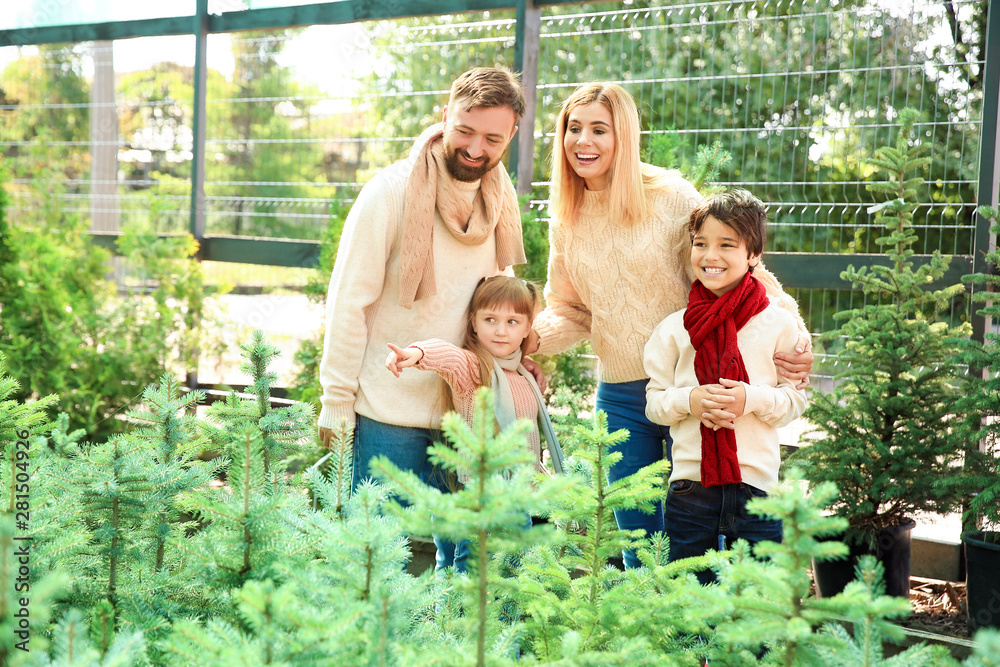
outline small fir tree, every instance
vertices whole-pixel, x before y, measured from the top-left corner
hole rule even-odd
[[[682,625],[683,601],[692,597],[682,592],[698,584],[673,579],[680,573],[708,565],[704,557],[667,565],[666,539],[656,535],[648,543],[635,531],[619,531],[612,511],[623,508],[652,510],[653,502],[662,496],[662,485],[670,465],[663,460],[613,484],[608,483],[608,470],[622,455],[610,450],[626,436],[624,431],[608,434],[604,412],[598,412],[593,421],[576,424],[571,435],[565,434],[567,449],[574,452],[570,460],[571,474],[580,481],[563,496],[552,518],[566,532],[556,549],[534,548],[526,559],[523,590],[520,599],[525,608],[526,646],[543,662],[577,655],[598,662],[611,659],[626,642],[646,660],[657,658],[661,664],[692,664],[696,656],[667,629]],[[623,572],[609,565],[609,560],[626,548],[636,548],[645,568]],[[658,568],[659,577],[650,577],[651,569]],[[657,600],[657,604],[644,604],[640,600]]]
[[[61,416],[47,441],[38,442],[46,456],[39,468],[40,494],[36,497],[38,546],[36,557],[39,567],[62,568],[73,574],[73,585],[66,597],[67,604],[84,608],[110,601],[106,629],[93,639],[103,655],[108,649],[118,626],[142,629],[154,638],[165,627],[165,616],[204,610],[194,584],[186,572],[180,550],[167,554],[165,541],[171,531],[191,529],[191,525],[178,522],[175,494],[207,483],[214,467],[193,459],[205,440],[195,435],[194,418],[183,412],[201,398],[198,392],[181,399],[178,383],[165,375],[160,386],[150,385],[143,393],[145,407],[128,412],[129,420],[139,428],[116,436],[110,442],[94,446],[79,443],[82,432],[66,433],[68,421]]]
[[[152,492],[149,471],[154,463],[141,446],[118,436],[113,436],[110,441],[90,448],[85,455],[77,459],[73,471],[80,495],[81,520],[90,528],[95,548],[90,554],[94,567],[89,578],[77,580],[81,585],[95,593],[94,586],[102,589],[100,596],[105,598],[115,607],[118,602],[119,571],[142,559],[142,528],[147,520],[147,503]]]
[[[940,667],[955,663],[945,646],[924,644],[913,646],[888,658],[885,657],[885,641],[900,641],[905,638],[902,628],[890,622],[891,618],[898,618],[909,614],[908,600],[885,596],[884,567],[873,555],[861,556],[856,567],[856,577],[840,596],[848,608],[843,614],[853,626],[853,633],[838,622],[824,626],[821,638],[834,638],[836,645],[826,642],[815,642],[815,655],[825,667],[854,667],[861,665],[876,667]]]
[[[144,391],[147,409],[129,411],[128,416],[141,427],[133,432],[116,435],[109,442],[81,447],[76,434],[66,434],[67,420],[61,419],[52,431],[47,459],[39,477],[43,493],[38,496],[38,563],[65,568],[73,574],[73,585],[67,603],[88,607],[103,598],[112,604],[112,629],[124,618],[124,623],[148,630],[162,626],[161,615],[174,611],[189,594],[183,594],[185,577],[157,576],[160,569],[184,570],[183,565],[165,558],[166,539],[179,513],[173,499],[178,492],[206,484],[212,468],[192,458],[204,440],[191,436],[193,418],[182,414],[183,409],[201,399],[198,393],[181,400],[177,383],[165,375],[161,387],[152,385]]]
[[[33,455],[30,440],[50,426],[45,410],[58,399],[54,396],[48,396],[38,401],[21,402],[14,397],[19,388],[19,383],[7,374],[6,357],[0,352],[0,446],[2,446],[3,462],[0,480],[3,484],[6,513],[12,514],[17,510],[17,502],[29,500],[18,498],[17,485],[19,472],[23,484],[28,483],[26,477],[32,474],[30,459]]]
[[[818,599],[810,595],[812,583],[808,573],[809,562],[841,557],[848,552],[842,543],[823,539],[840,533],[846,525],[846,519],[822,515],[822,510],[838,493],[832,483],[818,484],[809,495],[805,493],[798,473],[793,469],[784,484],[766,498],[753,499],[748,507],[752,513],[782,520],[783,538],[781,543],[761,542],[751,549],[745,541],[736,541],[725,559],[717,557],[718,586],[697,588],[695,594],[698,601],[688,614],[717,629],[708,649],[711,661],[731,665],[758,664],[759,655],[766,650],[767,658],[762,664],[816,664],[815,647],[825,642],[835,647],[840,645],[818,635],[820,628],[846,610],[842,597]],[[895,600],[895,608],[907,609],[905,602]]]
[[[278,587],[271,580],[249,581],[233,595],[240,623],[217,619],[202,622],[187,620],[178,622],[169,636],[156,645],[165,655],[161,664],[183,667],[194,664],[231,665],[284,665],[359,664],[345,659],[345,652],[341,644],[345,630],[344,618],[351,618],[342,608],[315,605],[298,585],[288,584]]]
[[[784,537],[780,543],[762,542],[751,548],[744,540],[736,541],[726,558],[716,555],[719,572],[717,585],[693,588],[694,603],[688,602],[684,617],[703,621],[711,637],[702,654],[706,664],[725,664],[731,667],[813,665],[882,665],[943,667],[957,664],[941,646],[917,645],[893,658],[883,661],[883,640],[897,641],[903,637],[903,629],[891,622],[910,613],[908,600],[883,595],[880,570],[873,559],[862,560],[858,568],[859,579],[836,596],[819,599],[810,595],[811,583],[806,569],[810,560],[825,560],[847,553],[844,544],[824,539],[843,530],[845,519],[822,514],[827,503],[838,494],[833,483],[818,484],[810,494],[805,493],[797,470],[789,472],[789,480],[766,498],[753,499],[747,507],[756,514],[782,520]],[[853,634],[845,631],[842,625],[845,620],[854,626]]]
[[[88,444],[81,442],[84,432],[80,429],[67,433],[69,421],[64,413],[60,413],[46,435],[42,434],[32,437],[28,471],[30,483],[30,519],[26,533],[31,539],[32,580],[42,573],[55,572],[75,574],[73,564],[90,560],[92,537],[91,531],[78,520],[81,514],[79,490],[75,483],[71,485],[63,484],[61,479],[73,479],[73,474],[66,472],[80,452]],[[72,599],[73,586],[71,577],[60,599]],[[65,604],[56,606],[55,611],[59,613],[66,609]]]
[[[159,571],[165,566],[165,550],[168,537],[179,519],[179,509],[173,501],[178,494],[206,485],[215,470],[196,458],[208,443],[207,438],[197,433],[193,417],[187,413],[204,400],[204,391],[191,391],[182,397],[179,384],[170,374],[163,374],[159,385],[150,385],[143,392],[144,409],[128,411],[127,417],[136,427],[123,437],[127,440],[142,445],[151,452],[154,465],[149,475],[152,490],[160,501],[155,521],[156,552],[154,570]],[[191,526],[179,526],[183,530]]]
[[[178,500],[181,495],[209,487],[211,478],[228,462],[223,456],[208,462],[199,460],[198,456],[208,443],[194,415],[194,409],[204,398],[203,392],[193,391],[183,394],[175,377],[165,374],[158,385],[148,385],[143,393],[142,406],[126,413],[132,428],[120,436],[121,440],[136,445],[148,458],[149,466],[145,472],[149,490],[145,497],[146,519],[135,537],[141,548],[141,559],[130,560],[124,592],[118,599],[118,626],[141,628],[150,643],[165,635],[169,627],[168,619],[183,615],[219,613],[221,606],[205,593],[190,564],[190,556],[177,546],[177,540],[200,529],[199,523],[184,514]],[[149,651],[155,658],[156,648]]]
[[[845,340],[840,359],[846,369],[835,377],[840,381],[830,394],[815,394],[804,416],[818,427],[819,436],[796,454],[811,485],[833,480],[841,490],[834,510],[850,522],[849,540],[873,539],[880,528],[903,524],[918,512],[947,512],[957,500],[941,486],[964,445],[952,430],[959,372],[952,360],[953,339],[968,333],[966,326],[954,327],[936,317],[964,290],[960,284],[938,289],[927,287],[942,278],[950,260],[936,251],[927,263],[918,266],[913,259],[912,203],[922,179],[914,174],[928,165],[927,146],[919,142],[914,127],[919,113],[909,108],[900,112],[900,128],[895,145],[878,148],[870,164],[889,179],[869,184],[869,189],[887,196],[889,200],[871,209],[887,231],[877,242],[886,247],[890,265],[846,269],[841,277],[863,290],[868,302],[861,307],[836,314],[842,325],[828,337]]]
[[[551,531],[542,526],[525,529],[532,514],[546,514],[556,495],[564,491],[572,483],[567,477],[539,478],[532,463],[532,456],[524,441],[530,423],[524,421],[496,434],[492,397],[488,389],[482,388],[476,394],[471,428],[456,412],[448,413],[441,423],[445,436],[453,446],[437,444],[428,448],[428,461],[460,479],[468,479],[463,488],[446,494],[423,483],[415,473],[400,470],[382,456],[373,462],[374,473],[412,506],[406,512],[395,499],[389,503],[390,510],[403,518],[405,527],[415,535],[435,534],[454,541],[471,539],[470,577],[455,579],[455,586],[470,598],[465,610],[469,615],[470,635],[475,638],[476,665],[484,665],[490,638],[507,633],[499,645],[504,646],[514,641],[509,632],[495,625],[503,614],[511,622],[512,607],[503,600],[497,605],[491,591],[516,589],[518,581],[500,576],[498,566],[504,552],[511,553],[552,539]]]
[[[206,622],[184,621],[175,624],[170,635],[156,644],[165,656],[164,664],[186,665],[196,661],[217,664],[373,664],[396,665],[421,664],[431,654],[439,657],[438,634],[427,630],[434,597],[433,578],[414,579],[402,570],[410,552],[398,518],[381,512],[389,490],[368,481],[357,490],[338,516],[327,507],[303,516],[303,524],[322,538],[312,559],[293,558],[274,562],[273,571],[277,579],[252,579],[230,593],[235,613],[230,617],[221,615]]]
[[[245,428],[249,425],[259,431],[264,474],[274,484],[284,472],[283,459],[299,446],[300,442],[312,433],[314,412],[312,406],[302,403],[296,403],[280,408],[271,408],[271,389],[278,375],[269,369],[271,362],[280,354],[280,350],[271,344],[260,330],[254,330],[250,343],[241,346],[244,360],[241,370],[251,376],[252,382],[245,390],[254,398],[244,398],[231,391],[225,402],[215,403],[209,408],[208,415],[223,424],[213,439],[223,447],[233,446],[238,450],[242,445]]]
[[[226,469],[226,482],[224,486],[197,489],[181,494],[177,499],[178,505],[198,518],[204,525],[194,536],[175,535],[169,542],[189,554],[191,563],[199,570],[199,576],[217,592],[239,587],[253,579],[266,579],[272,576],[272,566],[284,558],[296,563],[310,553],[309,535],[297,529],[307,506],[305,495],[296,489],[290,488],[284,479],[266,475],[264,468],[264,448],[260,431],[252,425],[246,425],[241,437],[242,447],[230,447],[232,457]]]
[[[208,484],[199,484],[185,491],[176,489],[173,504],[199,521],[196,531],[171,531],[165,546],[178,553],[184,564],[183,575],[199,585],[195,588],[186,582],[184,588],[191,606],[240,627],[239,618],[231,595],[248,581],[274,579],[277,586],[283,584],[281,573],[302,568],[314,557],[322,536],[308,520],[307,495],[289,484],[281,458],[297,441],[301,435],[311,429],[311,414],[307,409],[287,408],[272,410],[269,405],[270,384],[276,378],[267,366],[277,352],[258,331],[251,344],[242,348],[254,381],[254,399],[243,399],[231,394],[225,404],[216,404],[209,409],[217,423],[207,428],[213,440],[223,444],[228,455],[215,467],[224,479]],[[185,451],[194,452],[198,447],[190,444]],[[160,576],[169,578],[172,573],[164,571]]]
[[[309,571],[287,572],[287,577],[297,582],[303,592],[302,598],[311,606],[337,609],[337,643],[342,664],[419,664],[430,655],[441,656],[441,634],[434,631],[430,622],[440,583],[429,573],[418,579],[406,573],[405,566],[410,556],[408,542],[400,519],[384,510],[390,496],[389,489],[369,480],[361,484],[338,515],[328,506],[313,516],[322,537],[318,557]]]
[[[305,473],[306,482],[313,495],[316,505],[320,503],[338,517],[343,518],[344,507],[351,495],[352,475],[353,430],[344,423],[335,427],[330,446],[330,452],[314,465],[307,469]],[[330,461],[326,473],[322,472],[321,467],[326,461]]]
[[[28,650],[37,653],[44,652],[48,648],[50,636],[49,628],[56,602],[68,582],[68,577],[60,571],[48,571],[40,572],[34,567],[27,578],[20,568],[19,553],[26,549],[33,559],[33,540],[25,540],[24,531],[17,529],[14,514],[0,514],[0,596],[0,664],[13,666],[25,664],[30,654]],[[30,601],[30,606],[22,606],[21,601],[26,598]]]
[[[149,664],[146,654],[146,640],[142,632],[133,630],[116,634],[112,642],[103,650],[93,644],[91,630],[91,625],[82,611],[78,609],[70,609],[59,621],[53,631],[53,643],[47,654],[41,653],[38,660],[25,663],[49,666],[59,665],[87,667],[143,667]]]

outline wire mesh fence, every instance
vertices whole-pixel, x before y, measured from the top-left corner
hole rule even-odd
[[[771,250],[777,252],[878,253],[877,232],[868,209],[877,199],[865,187],[872,174],[864,160],[889,140],[899,110],[910,105],[921,111],[920,132],[934,160],[921,185],[915,219],[919,253],[972,254],[985,47],[986,1],[924,2],[783,0],[776,2],[639,2],[550,7],[542,9],[536,119],[535,140],[532,206],[538,225],[546,225],[550,146],[559,105],[579,83],[597,80],[619,82],[635,96],[643,116],[645,157],[656,164],[690,170],[699,147],[717,144],[733,156],[717,182],[750,189],[769,205]],[[439,118],[452,78],[469,67],[483,64],[514,65],[516,25],[514,11],[399,19],[262,32],[209,35],[205,156],[206,234],[320,240],[332,217],[342,215],[363,183],[381,168],[404,155],[420,131]],[[102,42],[0,51],[3,60],[0,145],[12,173],[10,219],[19,225],[56,212],[90,218],[97,231],[142,223],[162,232],[187,232],[191,197],[194,38],[141,38],[116,43],[113,59]],[[838,290],[799,290],[806,320],[816,332],[832,328],[832,314],[861,296]],[[258,269],[259,282],[291,283],[282,269]]]

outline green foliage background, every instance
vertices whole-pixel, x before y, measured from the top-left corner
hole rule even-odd
[[[205,293],[200,266],[193,258],[197,246],[190,237],[159,239],[137,227],[128,227],[118,243],[134,279],[117,286],[108,278],[110,253],[94,245],[86,233],[90,222],[63,211],[58,189],[50,190],[41,185],[36,192],[43,214],[31,224],[10,225],[6,217],[7,192],[0,199],[0,353],[7,354],[10,373],[19,380],[21,398],[59,395],[59,407],[69,415],[71,428],[84,427],[90,435],[104,437],[122,427],[114,417],[140,395],[142,386],[162,374],[170,364],[190,368],[192,351],[200,335],[197,316]],[[45,144],[39,144],[35,163],[40,181],[46,181],[51,169]]]

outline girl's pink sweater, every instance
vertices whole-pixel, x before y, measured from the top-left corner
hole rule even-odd
[[[474,353],[439,339],[430,339],[412,344],[408,347],[420,348],[423,353],[421,360],[416,364],[416,368],[434,371],[445,380],[452,389],[455,396],[457,412],[471,425],[475,392],[482,386],[478,359]],[[528,445],[536,463],[536,469],[542,471],[540,452],[540,438],[537,426],[538,405],[528,380],[514,371],[505,371],[513,398],[516,417],[527,419],[536,425],[528,435]]]

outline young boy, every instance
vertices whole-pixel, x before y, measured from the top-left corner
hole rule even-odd
[[[749,515],[744,506],[749,498],[764,496],[777,486],[780,458],[777,428],[793,421],[805,410],[806,396],[793,382],[779,375],[772,360],[775,352],[794,351],[799,334],[795,318],[786,310],[771,304],[761,283],[751,275],[761,259],[766,237],[764,204],[744,189],[705,198],[693,211],[689,222],[692,239],[691,262],[696,279],[690,293],[688,307],[667,317],[657,326],[645,348],[644,363],[648,375],[646,415],[651,421],[669,426],[673,444],[669,492],[664,509],[671,561],[703,554],[742,537],[752,544],[763,540],[782,541],[782,522]],[[705,570],[698,575],[703,584],[714,580],[714,573]]]

